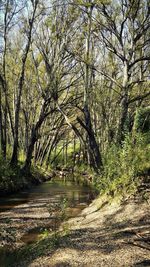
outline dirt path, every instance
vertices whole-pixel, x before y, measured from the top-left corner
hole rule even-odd
[[[28,265],[26,266],[34,267],[39,266],[52,267],[57,266],[61,267],[66,266],[93,267],[100,266],[105,267],[110,266],[114,267],[145,266],[150,266],[150,224],[149,203],[148,201],[142,202],[143,201],[128,200],[121,205],[114,202],[111,205],[106,203],[105,199],[101,199],[99,200],[95,200],[89,207],[84,210],[78,218],[72,219],[68,222],[71,230],[69,235],[65,238],[64,237],[59,240],[59,247],[46,255],[38,258]]]

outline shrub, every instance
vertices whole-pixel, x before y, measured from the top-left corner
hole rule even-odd
[[[147,107],[143,108],[141,108],[137,109],[135,117],[134,126],[134,130],[137,132],[145,133],[149,133],[150,135],[150,106]]]
[[[150,156],[150,146],[147,142],[147,135],[145,134],[137,133],[136,136],[134,134],[134,139],[131,135],[127,135],[123,143],[122,148],[114,144],[105,153],[103,162],[104,164],[104,170],[101,176],[96,179],[96,185],[101,192],[106,192],[111,194],[124,193],[122,194],[130,193],[136,189],[139,182],[138,177],[146,170],[150,168],[150,164],[149,160]]]

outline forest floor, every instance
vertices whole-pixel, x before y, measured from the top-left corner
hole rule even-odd
[[[111,201],[105,196],[96,199],[76,217],[69,220],[61,225],[60,232],[65,230],[65,234],[59,235],[56,246],[50,246],[50,237],[46,237],[34,245],[31,245],[31,251],[30,249],[26,255],[26,249],[24,252],[26,256],[21,259],[20,263],[15,263],[1,266],[16,266],[21,267],[25,266],[32,267],[37,267],[41,266],[46,267],[63,267],[67,266],[92,267],[100,266],[105,267],[109,266],[114,267],[127,267],[131,266],[135,267],[150,266],[150,196],[148,192],[147,200],[143,200],[142,196],[128,198],[121,203],[115,200]],[[38,221],[45,213],[45,220],[49,217],[43,206],[37,205],[36,207],[32,207],[34,211],[28,213],[28,219],[34,215],[36,211]],[[21,226],[26,232],[25,223],[30,228],[34,226],[32,220],[28,225],[28,220],[24,220]],[[17,215],[16,215],[19,210],[10,215],[16,217],[16,224],[17,222]],[[24,214],[20,214],[23,220]],[[28,208],[25,205],[24,208]]]

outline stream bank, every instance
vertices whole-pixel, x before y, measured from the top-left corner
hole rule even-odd
[[[70,219],[65,218],[64,222],[61,220],[57,230],[55,224],[49,225],[51,220],[49,211],[44,203],[52,202],[48,195],[44,201],[42,196],[39,200],[37,192],[35,201],[30,201],[14,207],[14,208],[3,213],[3,218],[1,218],[1,223],[5,223],[4,228],[7,229],[11,220],[11,229],[18,229],[15,233],[15,239],[11,240],[10,244],[14,243],[18,240],[15,247],[6,246],[3,256],[10,260],[1,266],[3,267],[47,267],[84,266],[89,267],[93,266],[100,267],[127,267],[150,266],[150,198],[149,183],[147,183],[147,196],[145,200],[143,193],[139,192],[123,200],[118,198],[114,198],[105,194],[96,198],[89,206],[84,205],[85,198],[80,198],[81,200],[79,205],[71,207],[70,211],[68,206],[65,212],[66,214],[71,211]],[[84,188],[84,197],[86,197],[88,193]],[[42,235],[36,239],[37,235],[36,231]],[[63,192],[59,190],[59,196]],[[36,240],[33,244],[32,239]],[[54,203],[54,209],[57,207]],[[73,190],[76,188],[73,185]],[[55,190],[54,195],[57,195]],[[37,230],[32,232],[32,229]],[[69,186],[69,193],[71,188]],[[29,241],[29,234],[31,238]]]
[[[7,256],[13,259],[12,265],[5,265],[1,267],[74,267],[78,266],[85,267],[137,267],[150,266],[150,193],[148,199],[144,200],[141,195],[135,195],[123,201],[119,199],[114,199],[106,195],[100,196],[94,200],[91,204],[82,210],[75,218],[71,218],[66,222],[62,223],[57,234],[55,235],[47,234],[37,242],[33,244],[18,248]]]
[[[25,189],[29,189],[29,188],[42,183],[53,178],[55,175],[55,173],[53,172],[47,172],[43,171],[40,169],[36,168],[32,169],[31,173],[28,175],[23,175],[20,167],[19,166],[15,168],[11,168],[9,164],[6,164],[0,174],[0,197],[7,196],[8,196],[15,193],[20,192]]]
[[[20,251],[24,251],[23,255],[27,253],[29,247],[31,247],[42,241],[47,236],[55,234],[61,223],[69,218],[75,217],[95,198],[96,194],[95,190],[88,186],[69,180],[55,178],[55,179],[44,183],[30,189],[14,195],[1,199],[0,208],[0,244],[1,250],[0,257],[2,266],[13,266],[14,262],[16,263],[16,259],[11,261],[11,252],[13,254],[20,255]],[[10,262],[6,262],[9,257]]]
[[[134,197],[121,203],[115,200],[108,202],[106,195],[93,201],[92,204],[83,210],[80,215],[75,218],[71,219],[67,222],[69,229],[67,233],[60,235],[55,246],[51,237],[47,237],[40,241],[30,248],[30,252],[26,258],[22,259],[20,264],[13,265],[16,267],[66,267],[92,267],[90,266],[99,267],[137,267],[150,266],[150,215],[149,211],[150,197],[148,201],[143,201],[142,199]],[[63,226],[60,231],[63,229]]]

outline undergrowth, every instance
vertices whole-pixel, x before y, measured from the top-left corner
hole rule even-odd
[[[103,162],[104,164],[104,169],[103,173],[95,178],[95,185],[101,193],[105,193],[109,194],[113,196],[119,194],[123,196],[129,194],[129,195],[135,192],[137,188],[140,183],[140,177],[150,169],[150,164],[149,160],[150,156],[150,147],[149,138],[147,134],[144,135],[139,133],[133,136],[127,135],[121,147],[114,144],[108,148],[104,156]]]
[[[23,175],[21,168],[22,167],[21,163],[14,167],[11,167],[10,162],[2,159],[1,157],[0,160],[0,197],[9,193],[13,193],[19,191],[24,188],[31,186],[33,184],[38,184],[38,183],[43,181],[46,180],[46,175],[43,170],[39,169],[38,167],[34,167],[32,166],[30,175]]]
[[[0,159],[0,190],[1,194],[4,194],[8,192],[12,192],[15,191],[16,188],[20,188],[20,189],[24,186],[22,185],[27,183],[24,177],[20,178],[20,166],[16,166],[15,168],[12,168],[9,163],[10,162],[5,161],[2,159]]]

